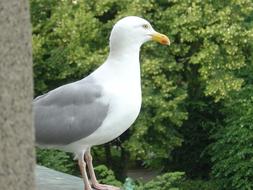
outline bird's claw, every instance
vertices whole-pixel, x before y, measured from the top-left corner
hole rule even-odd
[[[109,185],[102,184],[96,183],[98,184],[92,184],[92,187],[97,190],[120,190],[120,188],[118,187],[113,186]]]

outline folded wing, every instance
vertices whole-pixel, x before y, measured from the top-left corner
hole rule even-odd
[[[101,98],[103,97],[103,88],[90,78],[85,78],[83,80],[68,84],[60,87],[34,99],[33,106],[35,122],[36,142],[41,145],[66,145],[86,137],[93,133],[97,129],[99,128],[106,117],[108,112],[109,104],[102,102]]]

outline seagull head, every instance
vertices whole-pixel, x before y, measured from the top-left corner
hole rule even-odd
[[[136,44],[134,45],[140,46],[144,43],[151,40],[156,41],[164,45],[170,45],[170,41],[168,37],[165,35],[155,31],[151,25],[148,21],[142,18],[135,16],[127,16],[129,17],[125,17],[117,22],[114,26],[111,33],[110,38],[110,42],[111,46],[114,45],[119,46],[116,48],[120,48],[121,45]]]

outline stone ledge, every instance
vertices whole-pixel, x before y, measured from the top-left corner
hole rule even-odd
[[[37,190],[83,190],[84,188],[83,182],[81,178],[67,174],[60,172],[41,166],[37,165],[36,168],[36,182]]]

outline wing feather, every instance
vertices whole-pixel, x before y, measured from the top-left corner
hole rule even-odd
[[[93,133],[97,129],[100,127],[106,116],[108,111],[109,105],[102,102],[100,98],[103,96],[103,88],[93,80],[89,79],[83,79],[83,80],[65,85],[60,87],[34,99],[33,105],[35,122],[36,140],[37,143],[43,145],[66,145],[86,137]]]

